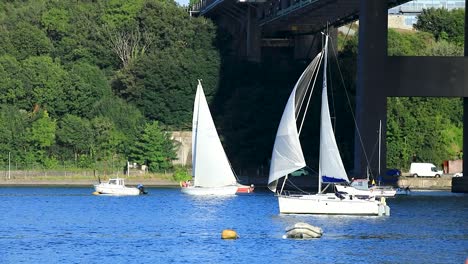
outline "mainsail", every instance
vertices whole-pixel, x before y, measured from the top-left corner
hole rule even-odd
[[[202,87],[201,82],[199,81],[195,98],[192,134],[192,154],[194,185],[201,187],[218,187],[236,184],[236,180],[233,172],[218,136]]]
[[[297,127],[296,120],[299,115],[300,109],[304,102],[305,96],[308,88],[312,79],[315,75],[319,61],[322,57],[322,53],[319,53],[303,72],[295,86],[289,98],[284,111],[278,128],[272,153],[268,183],[268,187],[274,192],[276,193],[277,181],[288,174],[306,166],[304,157],[299,139],[299,133]]]

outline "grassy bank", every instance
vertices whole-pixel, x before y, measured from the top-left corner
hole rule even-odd
[[[178,186],[178,183],[173,180],[172,173],[137,173],[129,175],[124,175],[120,173],[105,175],[107,174],[83,173],[84,172],[76,173],[65,172],[58,174],[55,172],[50,172],[44,171],[40,173],[29,173],[1,174],[0,179],[0,185],[5,186],[41,186],[46,185],[73,186],[71,185],[80,186],[89,186],[99,181],[106,181],[110,178],[122,177],[126,179],[126,183],[130,185],[141,183],[147,186]]]

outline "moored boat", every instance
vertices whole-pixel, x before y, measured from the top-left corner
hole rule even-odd
[[[138,187],[129,187],[125,186],[125,180],[122,178],[112,178],[108,180],[108,182],[96,184],[95,183],[94,187],[97,194],[114,195],[135,195],[146,194],[145,190],[143,185],[139,184]]]
[[[253,192],[255,187],[254,186],[252,183],[249,187],[249,185],[245,185],[239,184],[237,185],[238,189],[237,187],[237,193],[251,193]]]
[[[208,104],[202,86],[201,81],[199,80],[195,97],[192,127],[192,181],[181,184],[181,192],[192,195],[235,195],[238,189],[238,185],[233,170],[222,145],[209,109]]]
[[[358,196],[366,196],[379,198],[382,197],[390,198],[395,197],[397,191],[393,187],[389,186],[369,186],[367,179],[355,179],[348,185],[336,185],[336,189],[340,192]]]
[[[390,209],[387,205],[384,198],[377,200],[373,197],[366,196],[362,197],[338,192],[334,193],[326,193],[327,186],[343,183],[350,183],[345,170],[337,144],[332,126],[328,103],[327,88],[327,60],[328,36],[325,35],[325,44],[323,49],[312,61],[299,78],[286,104],[277,132],[271,158],[268,186],[271,191],[277,193],[280,213],[285,214],[323,214],[356,215],[372,215],[381,216],[390,214]],[[310,194],[303,191],[299,194],[291,194],[283,189],[290,173],[307,166],[303,153],[299,137],[318,73],[322,60],[323,68],[320,130],[318,194]],[[284,177],[281,189],[277,192],[278,180]],[[301,123],[296,119],[302,116]],[[328,185],[322,190],[322,184]],[[309,85],[313,82],[309,91]]]

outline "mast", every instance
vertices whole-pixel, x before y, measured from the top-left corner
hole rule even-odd
[[[381,169],[381,132],[382,124],[380,119],[379,122],[379,143],[378,160],[378,177],[380,177]],[[380,186],[380,179],[379,181],[378,180]]]
[[[323,77],[323,85],[325,89],[326,87],[327,78],[326,71],[328,57],[328,54],[327,50],[328,46],[328,35],[325,34],[325,43],[323,51],[324,60]],[[319,168],[318,187],[318,193],[322,193],[322,176],[320,172],[320,166],[319,164]],[[319,153],[319,155],[322,155],[322,153]],[[323,105],[323,102],[322,103]]]

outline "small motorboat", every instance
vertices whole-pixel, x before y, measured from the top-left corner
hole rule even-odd
[[[291,226],[286,227],[286,233],[283,237],[283,238],[304,239],[319,238],[323,235],[323,230],[319,227],[313,226],[307,223],[301,222],[299,222]]]
[[[237,192],[235,193],[251,193],[253,192],[255,187],[254,186],[252,183],[250,186],[248,185],[237,184]]]
[[[144,186],[140,184],[136,187],[129,187],[125,186],[125,180],[122,178],[112,178],[108,180],[108,182],[96,184],[94,186],[96,194],[113,195],[137,195],[146,194],[148,193],[144,190]]]

